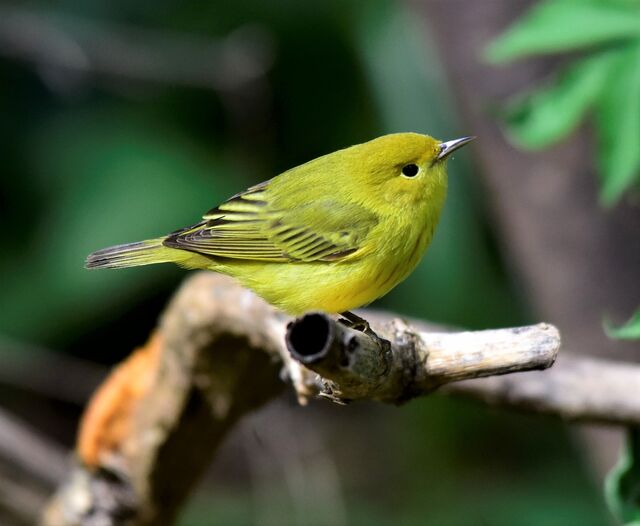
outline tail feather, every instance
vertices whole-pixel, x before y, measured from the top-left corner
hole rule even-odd
[[[99,250],[89,255],[86,260],[85,267],[89,269],[102,268],[121,268],[146,265],[150,264],[176,261],[175,253],[176,251],[163,245],[163,238],[154,239],[138,242],[119,245]]]

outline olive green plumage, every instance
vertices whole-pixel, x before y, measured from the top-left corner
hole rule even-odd
[[[87,260],[87,268],[118,268],[164,262],[173,262],[188,268],[204,268],[231,275],[273,304],[292,314],[314,309],[330,312],[343,312],[368,303],[383,295],[405,278],[414,269],[432,238],[445,199],[447,186],[446,159],[451,152],[472,139],[466,138],[442,143],[428,136],[411,133],[389,135],[326,155],[294,168],[234,196],[206,214],[201,222],[157,239],[108,248],[91,254]]]

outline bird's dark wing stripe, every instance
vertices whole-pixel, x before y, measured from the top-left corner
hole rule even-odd
[[[269,181],[265,181],[233,196],[220,205],[208,211],[204,216],[205,219],[211,218],[223,213],[229,209],[233,210],[233,205],[247,205],[253,207],[263,207],[268,204],[266,200],[261,199],[263,191],[267,188]]]
[[[321,258],[320,259],[324,261],[334,261],[342,259],[356,252],[358,248],[349,249],[332,253]]]
[[[203,221],[194,226],[174,232],[163,241],[166,246],[188,250],[210,256],[262,261],[336,261],[356,253],[368,230],[377,223],[377,218],[357,204],[338,203],[332,200],[317,202],[302,203],[290,210],[280,210],[270,198],[268,181],[232,197],[207,213]],[[357,224],[353,223],[355,216],[359,218]],[[312,224],[307,224],[308,218],[313,219]]]

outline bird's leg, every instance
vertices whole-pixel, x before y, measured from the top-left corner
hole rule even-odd
[[[364,333],[371,333],[373,332],[368,321],[349,311],[347,311],[340,313],[343,319],[338,320],[349,327]]]

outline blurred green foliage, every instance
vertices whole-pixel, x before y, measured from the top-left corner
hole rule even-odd
[[[614,469],[609,473],[605,482],[605,495],[608,506],[616,517],[626,526],[640,526],[640,429],[636,427],[628,427],[625,444],[621,452],[618,463]],[[605,322],[605,331],[610,338],[626,340],[640,340],[640,308],[626,323],[619,327],[614,327],[609,323]]]
[[[598,140],[597,160],[601,181],[601,199],[604,205],[614,205],[628,189],[640,181],[640,93],[640,3],[636,0],[545,0],[539,2],[492,43],[486,51],[486,58],[497,65],[528,57],[573,52],[574,54],[552,82],[512,101],[506,108],[504,116],[507,134],[517,146],[528,149],[544,148],[563,139],[573,132],[589,113],[593,111]]]
[[[640,309],[638,309],[626,323],[619,327],[614,327],[609,323],[605,323],[605,329],[608,336],[612,338],[629,340],[640,339]]]
[[[160,0],[152,6],[135,2],[91,0],[80,3],[64,0],[56,3],[54,14],[72,13],[103,25],[126,23],[220,40],[247,23],[262,28],[273,42],[276,59],[266,80],[252,92],[238,94],[167,85],[153,85],[91,78],[62,91],[27,64],[0,60],[0,135],[4,165],[0,182],[0,216],[4,233],[0,272],[6,278],[0,291],[0,334],[50,347],[109,364],[146,338],[160,310],[186,272],[168,265],[119,271],[89,272],[81,268],[88,252],[112,244],[153,237],[198,220],[201,213],[233,193],[316,156],[390,132],[417,131],[447,139],[474,132],[459,126],[456,109],[427,30],[401,4],[388,0],[361,2],[350,0],[208,2]],[[349,408],[349,415],[332,406],[329,422],[353,433],[352,439],[335,445],[349,524],[399,524],[541,526],[551,524],[608,525],[605,507],[563,425],[537,417],[509,415],[470,403],[433,396],[399,409]],[[530,322],[525,302],[505,271],[499,241],[494,235],[470,150],[450,161],[450,192],[441,223],[428,253],[414,274],[380,302],[379,306],[425,319],[473,328]],[[250,489],[225,479],[223,492],[206,492],[189,507],[181,523],[187,526],[257,523]],[[285,482],[271,489],[288,500]],[[280,513],[281,525],[291,520],[285,506]],[[237,108],[255,108],[248,116]],[[367,462],[353,463],[360,453]]]
[[[608,504],[614,513],[625,526],[640,526],[640,430],[636,428],[629,428],[627,435],[627,439],[618,464],[607,477],[605,488],[605,492]]]

